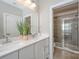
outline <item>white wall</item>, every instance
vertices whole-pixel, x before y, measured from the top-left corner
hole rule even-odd
[[[50,20],[50,16],[49,15],[50,15],[50,6],[66,1],[67,1],[67,0],[39,0],[39,4],[40,4],[40,27],[41,27],[41,32],[43,32],[43,33],[49,33],[49,20]],[[69,0],[68,0],[69,1]]]
[[[51,6],[61,3],[61,2],[65,2],[66,1],[67,2],[67,1],[71,1],[71,0],[39,0],[39,4],[40,4],[40,28],[42,33],[48,33],[50,35],[50,39],[49,39],[49,59],[53,59],[53,52],[54,50],[53,47],[55,46],[53,45],[54,43],[53,43],[53,27],[51,27],[50,23],[52,24],[54,22],[52,21],[53,19],[51,19],[52,17],[51,17],[51,13],[54,13],[50,11],[50,8]],[[51,20],[51,23],[50,20]],[[50,30],[52,30],[50,31]],[[50,12],[51,12],[51,13]],[[50,17],[51,17],[51,18]],[[53,25],[52,26],[53,26]]]

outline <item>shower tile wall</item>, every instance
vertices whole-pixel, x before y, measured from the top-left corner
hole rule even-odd
[[[55,41],[55,43],[57,43],[58,45],[59,46],[62,47],[63,44],[64,44],[64,47],[71,49],[71,50],[79,51],[79,18],[78,18],[79,12],[78,12],[79,11],[78,9],[79,9],[78,7],[79,7],[78,5],[78,3],[75,3],[67,6],[71,6],[72,5],[72,8],[68,9],[67,8],[70,8],[65,6],[66,8],[61,10],[58,9],[59,11],[57,11],[57,12],[55,11],[57,13],[57,12],[62,12],[63,10],[65,10],[64,13],[65,11],[67,12],[68,10],[74,12],[74,13],[66,14],[66,15],[65,14],[60,16],[56,16],[54,17],[54,41]],[[75,12],[74,12],[75,9]],[[61,8],[60,9],[61,9]],[[65,10],[66,9],[66,10]],[[67,11],[66,11],[67,10]],[[64,43],[63,43],[64,42]]]
[[[62,23],[62,20],[60,20],[57,18],[55,18],[54,23],[55,23],[54,26],[54,30],[55,30],[57,31],[53,31],[55,32],[53,33],[57,35],[54,35],[55,39],[55,42],[60,42],[61,44],[62,40],[61,41],[62,37],[62,29],[61,31],[62,25],[61,27]]]

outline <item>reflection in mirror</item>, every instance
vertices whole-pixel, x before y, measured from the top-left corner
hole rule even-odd
[[[30,30],[32,33],[31,29],[32,31],[31,26],[31,16],[27,16],[23,18],[25,19],[23,21],[27,23],[28,23],[28,24],[30,28]]]
[[[1,39],[5,39],[4,38],[6,39],[8,37],[13,38],[11,37],[16,37],[20,36],[20,32],[19,32],[17,24],[21,22],[28,22],[30,26],[30,33],[34,34],[37,33],[38,33],[38,14],[37,10],[36,12],[27,8],[27,7],[22,6],[17,3],[18,2],[13,1],[7,2],[9,0],[0,0],[0,37],[0,41],[3,41]],[[28,17],[28,15],[29,15],[29,16]]]
[[[13,37],[19,35],[19,34],[16,27],[16,22],[19,21],[23,21],[21,20],[22,16],[22,10],[13,6],[10,5],[2,1],[0,1],[0,39],[1,39],[6,35],[11,36],[9,37]]]
[[[22,16],[14,15],[15,14],[4,13],[3,17],[4,15],[4,23],[3,21],[4,25],[4,34],[9,36],[10,37],[18,36],[19,34],[18,30],[17,29],[17,22],[21,22],[22,20]]]

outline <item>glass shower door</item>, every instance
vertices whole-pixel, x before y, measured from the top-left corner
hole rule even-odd
[[[64,31],[63,29],[64,37],[64,47],[68,47],[70,45],[71,41],[72,38],[70,37],[72,36],[71,33],[71,29],[72,19],[65,18],[63,19],[64,23],[63,26],[64,24]]]
[[[73,15],[71,15],[69,16],[64,18],[64,47],[68,48],[72,50],[78,50],[77,46],[78,44],[78,21],[77,16]]]
[[[78,7],[78,3],[76,3],[76,8],[75,13],[67,15],[68,16],[64,16],[63,21],[64,19],[64,47],[68,48],[72,50],[79,51],[79,20],[78,13],[79,15],[78,10],[79,12]],[[73,10],[73,12],[74,12],[74,11]]]

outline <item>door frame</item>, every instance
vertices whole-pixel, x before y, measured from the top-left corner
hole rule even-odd
[[[5,13],[7,12],[3,13],[3,26],[4,30],[4,34],[5,36],[7,31],[6,28],[7,27],[6,23],[5,23],[8,15],[12,15],[9,13]]]
[[[33,35],[32,30],[32,14],[28,14],[28,15],[23,16],[23,22],[26,16],[27,17],[31,17],[30,22],[31,20],[31,32]]]
[[[4,12],[3,15],[3,26],[4,30],[3,28],[4,34],[5,36],[7,33],[7,27],[6,22],[7,16],[11,15],[15,15],[14,16],[22,18],[22,17],[17,14],[10,13]]]
[[[50,9],[49,13],[50,19],[49,21],[50,25],[49,23],[50,29],[50,34],[49,32],[50,37],[50,41],[49,39],[50,44],[48,45],[50,45],[49,52],[49,59],[53,59],[54,46],[54,39],[53,34],[54,36],[53,31],[53,9],[57,7],[64,6],[70,4],[77,1],[73,0],[65,0],[67,1],[63,1],[57,4],[53,5],[52,5],[48,8]]]

